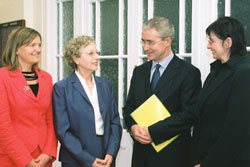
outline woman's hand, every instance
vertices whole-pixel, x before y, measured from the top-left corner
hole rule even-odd
[[[200,167],[200,164],[198,164],[193,167]]]
[[[37,164],[33,158],[30,163],[25,166],[26,167],[37,167]]]
[[[38,167],[43,167],[52,159],[51,156],[50,156],[46,154],[40,154],[34,161],[37,163]]]
[[[104,160],[106,161],[106,166],[109,167],[111,166],[113,159],[112,155],[108,154],[107,153]]]
[[[106,167],[106,161],[98,158],[97,157],[92,165],[92,167]]]

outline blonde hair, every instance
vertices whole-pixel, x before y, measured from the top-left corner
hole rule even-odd
[[[70,68],[74,70],[77,69],[77,65],[76,64],[73,60],[72,56],[79,57],[80,57],[80,53],[79,51],[81,47],[85,47],[89,45],[90,43],[94,43],[93,37],[87,36],[82,35],[75,38],[70,41],[69,42],[64,49],[63,55],[67,64]]]
[[[3,53],[2,58],[3,67],[4,66],[10,66],[9,70],[14,71],[18,69],[19,68],[19,64],[18,59],[16,53],[19,47],[23,46],[24,45],[29,45],[38,35],[41,41],[41,36],[39,32],[31,28],[25,27],[20,27],[15,29],[10,33],[10,34],[7,41],[6,46]],[[33,64],[36,66],[37,68],[37,64]]]

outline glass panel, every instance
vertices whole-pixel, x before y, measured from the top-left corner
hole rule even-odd
[[[118,55],[118,19],[119,15],[118,11],[119,1],[115,0],[107,0],[109,1],[105,1],[101,2],[101,49],[102,55]]]
[[[218,17],[225,16],[225,0],[218,0]]]
[[[63,76],[66,77],[70,75],[73,71],[67,64],[64,58],[63,61],[63,68],[64,66],[63,71]]]
[[[123,26],[124,30],[124,44],[123,42],[124,46],[124,49],[123,47],[124,53],[125,54],[127,54],[127,27],[128,23],[127,18],[127,13],[128,9],[127,4],[128,3],[127,0],[124,0],[124,28]]]
[[[149,60],[146,58],[144,58],[142,59],[143,63],[145,63]]]
[[[116,59],[101,59],[100,62],[100,73],[102,77],[110,81],[113,87],[115,99],[117,103],[118,101],[118,60]]]
[[[60,17],[59,19],[60,15],[60,11],[61,12],[59,7],[59,3],[57,3],[57,54],[61,53],[60,52],[60,34],[59,36],[60,31],[61,31],[59,26],[60,24]]]
[[[93,29],[92,30],[93,34],[92,35],[93,39],[97,39],[95,38],[96,30],[96,4],[94,3],[92,3],[92,12],[93,10],[92,17],[93,15],[92,21],[92,25]]]
[[[250,16],[249,12],[250,2],[249,0],[241,0],[240,2],[235,0],[231,0],[231,16],[235,18],[240,21],[243,25],[245,29],[245,35],[248,47],[249,45],[250,47],[250,20]]]
[[[192,0],[186,0],[186,4],[185,8],[186,12],[185,17],[185,51],[186,53],[190,53],[192,52],[191,47],[191,40],[192,40],[191,38],[192,34],[191,36],[192,30]]]
[[[189,63],[191,64],[191,57],[184,57],[183,59]]]
[[[158,0],[155,0],[154,3],[154,16],[159,16],[168,18],[172,23],[174,25],[175,31],[175,36],[172,43],[172,50],[176,53],[180,52],[179,51],[179,45],[178,47],[179,39],[179,0],[166,0],[162,1]]]
[[[148,0],[143,0],[143,22],[147,21],[148,19]]]
[[[69,40],[71,40],[73,37],[73,19],[74,21],[73,14],[73,1],[66,1],[68,2],[63,2],[63,47],[67,44]],[[71,70],[68,66],[63,63],[63,75],[64,77],[69,75],[69,71],[71,71]]]
[[[123,61],[123,66],[124,68],[123,73],[124,75],[120,77],[122,77],[123,87],[123,105],[121,106],[124,106],[126,102],[127,92],[127,59],[125,58],[121,61]]]

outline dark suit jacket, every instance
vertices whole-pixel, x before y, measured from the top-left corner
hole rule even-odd
[[[250,166],[250,60],[244,56],[231,56],[228,62],[222,65],[218,60],[211,64],[211,72],[205,82],[199,100],[197,107],[197,115],[198,119],[194,129],[194,151],[195,155],[194,160],[194,164],[201,163],[201,167],[245,167]]]
[[[146,162],[149,167],[165,166],[176,167],[185,167],[190,165],[188,156],[190,147],[190,142],[191,138],[190,133],[190,127],[192,124],[194,108],[197,96],[201,86],[200,74],[199,70],[190,64],[180,59],[175,55],[160,78],[157,84],[154,92],[151,92],[150,85],[150,73],[152,62],[150,61],[135,68],[133,74],[126,104],[124,108],[124,118],[129,131],[132,125],[136,124],[130,115],[133,111],[149,98],[152,94],[156,94],[171,114],[172,116],[149,127],[149,131],[152,138],[155,143],[158,144],[178,134],[182,134],[177,139],[157,154],[150,144],[144,145],[134,140],[134,145],[132,161],[132,166],[140,167],[144,167]]]
[[[96,144],[97,137],[95,127],[94,109],[78,78],[74,72],[70,76],[54,85],[53,94],[54,117],[55,131],[58,138],[61,144],[59,161],[68,163],[72,162],[73,163],[77,162],[82,167],[90,167],[92,164],[100,153],[97,152]],[[104,127],[103,146],[105,153],[113,155],[114,161],[120,146],[120,142],[122,129],[121,130],[120,120],[113,94],[113,91],[109,82],[102,78],[94,76],[97,89],[100,112],[104,123]],[[105,158],[103,157],[98,157],[99,158]]]

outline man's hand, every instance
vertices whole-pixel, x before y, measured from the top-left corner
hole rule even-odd
[[[200,167],[200,164],[198,164],[193,167]]]
[[[151,137],[146,136],[146,135],[144,131],[139,125],[132,125],[131,128],[131,130],[135,139],[136,140],[142,144],[148,144],[152,142]]]
[[[148,129],[148,127],[144,127],[143,130],[145,134],[145,136],[146,136],[150,139],[150,143],[153,142],[149,132]]]

